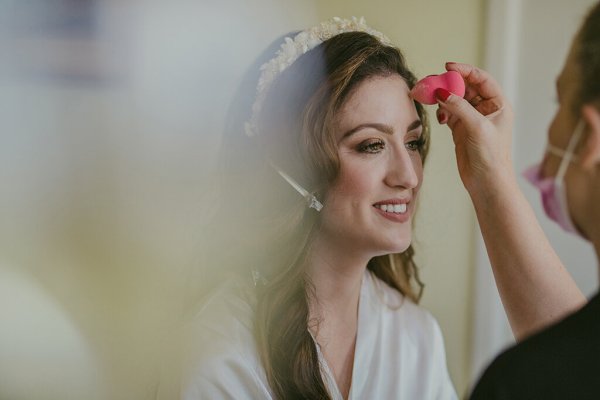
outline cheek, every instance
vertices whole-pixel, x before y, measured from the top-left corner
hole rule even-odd
[[[367,194],[372,191],[372,179],[370,180],[363,175],[365,174],[349,173],[342,178],[344,179],[340,181],[340,185],[338,186],[339,192],[350,200],[356,201]]]
[[[541,166],[540,175],[542,178],[553,177],[558,173],[559,165],[560,167],[561,158],[556,156],[549,153],[545,153],[544,157],[543,157]]]
[[[567,104],[559,106],[549,127],[548,136],[549,143],[560,148],[566,148],[569,137],[574,129],[575,123],[569,110]]]
[[[584,216],[586,208],[585,206],[587,202],[591,191],[589,190],[590,186],[588,181],[582,176],[584,175],[570,169],[569,169],[565,177],[566,193],[569,210],[574,219],[579,220],[576,217]]]
[[[375,168],[356,162],[341,162],[340,166],[340,170],[337,178],[330,190],[330,195],[336,203],[348,201],[357,202],[367,196],[373,191],[377,172]]]
[[[561,148],[560,133],[563,128],[563,123],[564,119],[562,115],[562,108],[559,108],[554,116],[548,129],[547,144],[550,144]],[[541,161],[541,169],[540,171],[541,177],[547,177],[554,176],[558,169],[560,162],[560,158],[552,155],[547,152],[545,152]]]
[[[560,114],[561,110],[559,109],[554,116],[552,120],[548,129],[548,134],[547,136],[548,142],[554,144],[556,140],[557,132],[559,129],[560,118]]]

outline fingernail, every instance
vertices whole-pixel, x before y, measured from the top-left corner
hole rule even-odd
[[[436,115],[438,120],[439,124],[446,124],[448,121],[448,117],[445,113],[441,113]]]
[[[445,89],[441,88],[437,88],[434,93],[437,99],[442,101],[445,102],[451,94],[450,92]]]

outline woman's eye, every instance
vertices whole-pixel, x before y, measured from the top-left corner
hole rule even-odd
[[[425,143],[425,141],[422,136],[419,139],[411,141],[406,144],[407,149],[411,151],[420,151],[423,147]]]
[[[358,151],[364,153],[377,153],[381,151],[385,148],[385,144],[382,140],[376,139],[374,140],[369,140],[361,143],[358,147]]]

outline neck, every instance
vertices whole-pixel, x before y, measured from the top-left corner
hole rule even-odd
[[[319,322],[319,331],[323,328],[328,331],[332,328],[342,325],[356,327],[358,305],[362,280],[369,257],[350,252],[346,248],[342,249],[328,242],[316,239],[312,245],[308,257],[307,273],[314,289],[314,297],[310,302],[310,318]]]

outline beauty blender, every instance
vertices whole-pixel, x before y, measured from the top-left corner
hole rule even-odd
[[[465,91],[465,84],[461,75],[455,71],[449,71],[439,75],[430,75],[417,82],[411,91],[413,99],[423,104],[433,105],[438,103],[435,96],[435,89],[442,88],[452,93],[461,97],[464,97]]]

